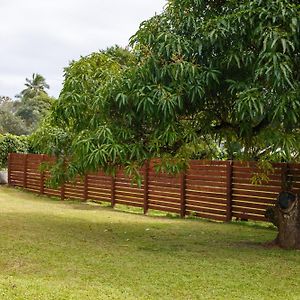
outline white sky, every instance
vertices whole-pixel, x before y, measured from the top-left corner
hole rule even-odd
[[[31,78],[32,73],[39,73],[44,76],[50,87],[49,95],[57,97],[59,93],[63,79],[63,68],[67,66],[69,61],[116,44],[126,46],[130,37],[137,31],[140,23],[163,10],[166,0],[0,0],[0,95],[13,97],[24,89],[25,78]]]

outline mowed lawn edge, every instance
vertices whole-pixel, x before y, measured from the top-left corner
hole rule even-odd
[[[90,203],[83,203],[76,201],[61,201],[6,187],[0,187],[0,234],[0,295],[1,299],[284,299],[300,299],[300,252],[263,247],[264,242],[271,241],[276,235],[276,231],[266,226],[245,226],[197,220],[147,216],[122,212]]]

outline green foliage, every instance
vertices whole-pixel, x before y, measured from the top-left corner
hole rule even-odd
[[[24,135],[29,134],[36,129],[41,121],[48,113],[55,99],[48,96],[45,89],[49,88],[49,86],[42,75],[33,73],[32,80],[26,78],[25,89],[18,95],[16,96],[17,100],[13,100],[8,97],[0,96],[0,131],[2,134],[9,133],[17,135]]]
[[[51,124],[51,120],[50,117],[46,117],[36,131],[30,136],[30,140],[35,153],[44,153],[50,155],[54,155],[58,157],[62,156],[66,153],[69,153],[69,149],[71,142],[71,140],[66,127],[66,129]]]
[[[54,98],[49,97],[46,93],[42,92],[32,98],[22,98],[21,102],[17,104],[16,116],[20,117],[25,123],[27,129],[30,132],[34,131],[38,126],[41,120],[46,116],[50,109],[52,104],[54,103]]]
[[[118,130],[118,125],[111,126],[111,119],[118,111],[110,112],[110,104],[103,96],[103,90],[107,90],[114,80],[117,80],[128,66],[133,65],[133,57],[129,51],[116,46],[106,50],[83,57],[78,61],[71,62],[70,66],[65,69],[65,78],[64,85],[58,100],[54,105],[53,110],[51,115],[33,135],[34,144],[36,148],[49,154],[54,154],[59,158],[59,162],[63,161],[65,156],[72,162],[69,166],[68,170],[63,170],[63,173],[71,176],[77,173],[84,173],[87,167],[91,170],[98,170],[98,164],[104,165],[107,161],[107,156],[111,156],[117,159],[120,155],[120,146],[113,141],[113,136]],[[97,165],[92,161],[91,157],[87,157],[86,153],[94,155],[92,159],[97,159]],[[58,178],[64,178],[59,173]],[[102,147],[102,152],[97,151]],[[104,141],[109,144],[105,145]]]
[[[32,133],[39,125],[42,120],[46,116],[55,100],[54,98],[49,97],[45,90],[50,88],[48,84],[47,84],[45,79],[42,75],[38,74],[33,74],[31,79],[26,78],[25,88],[18,96],[17,94],[18,101],[14,101],[14,112],[15,116],[20,118],[25,124],[25,128],[28,133]]]
[[[20,117],[15,114],[17,109],[16,106],[17,106],[17,102],[8,97],[3,96],[1,97],[0,98],[0,133],[3,134],[8,133],[16,135],[23,135],[28,133],[28,131],[24,122]]]
[[[191,125],[196,136],[205,138],[205,134],[210,133],[220,141],[224,141],[229,158],[257,159],[261,157],[266,158],[292,160],[297,155],[299,148],[299,122],[300,106],[299,95],[300,91],[299,54],[299,32],[300,28],[299,7],[296,1],[275,1],[170,1],[164,13],[145,22],[132,40],[133,47],[140,56],[137,76],[129,76],[125,79],[128,83],[130,93],[135,93],[136,97],[124,108],[120,103],[120,109],[130,109],[131,114],[137,114],[154,118],[160,133],[164,130],[170,132],[168,127],[171,123],[174,128],[181,128],[184,119]],[[162,146],[170,143],[166,135],[159,135]],[[144,106],[139,105],[147,98],[151,99],[151,104]],[[173,142],[180,140],[180,133],[173,135]],[[147,91],[143,97],[139,97],[139,91]],[[184,138],[183,145],[189,141]],[[132,113],[131,105],[136,108]]]
[[[28,133],[26,126],[23,120],[19,117],[8,111],[4,111],[0,109],[0,133],[2,134],[9,133],[15,135],[23,135]]]
[[[25,136],[17,136],[10,134],[7,134],[0,136],[0,168],[6,168],[7,166],[7,162],[8,154],[11,153],[27,153],[29,146],[28,138]]]
[[[71,64],[66,70],[66,78],[62,92],[52,115],[53,124],[65,129],[71,140],[69,151],[62,152],[70,157],[73,174],[101,168],[112,172],[116,166],[123,165],[130,175],[149,158],[161,157],[163,170],[175,172],[185,167],[188,158],[199,157],[241,159],[264,160],[299,160],[300,137],[299,132],[300,106],[300,10],[299,1],[287,0],[216,1],[212,0],[169,0],[164,12],[141,24],[140,28],[131,40],[132,53],[123,65],[124,54],[121,60],[107,51],[91,55]]]

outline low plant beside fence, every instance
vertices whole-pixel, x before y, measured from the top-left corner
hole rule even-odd
[[[284,175],[288,172],[293,181],[293,187],[296,193],[300,191],[300,164],[289,164],[279,163],[273,165],[274,171],[269,176],[269,181],[257,186],[250,183],[253,173],[258,171],[255,163],[251,162],[219,161],[191,160],[189,169],[183,174],[177,176],[161,173],[155,173],[153,161],[146,165],[141,171],[143,177],[142,186],[132,185],[130,179],[125,176],[122,170],[118,171],[115,177],[108,176],[101,172],[86,175],[82,178],[78,177],[74,183],[66,183],[58,189],[48,188],[45,183],[49,176],[49,172],[41,172],[39,167],[42,162],[52,161],[55,159],[46,155],[28,154],[9,154],[8,175],[9,185],[21,187],[34,192],[47,195],[84,200],[91,200],[111,203],[111,205],[121,204],[143,208],[145,214],[150,209],[180,214],[182,216],[191,215],[221,221],[229,221],[234,217],[244,219],[265,221],[264,213],[267,207],[274,204],[278,194],[282,189]]]

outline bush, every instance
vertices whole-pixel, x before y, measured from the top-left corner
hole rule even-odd
[[[7,166],[7,162],[8,154],[11,153],[27,153],[29,148],[28,136],[17,136],[10,134],[0,135],[0,168],[6,168]]]

